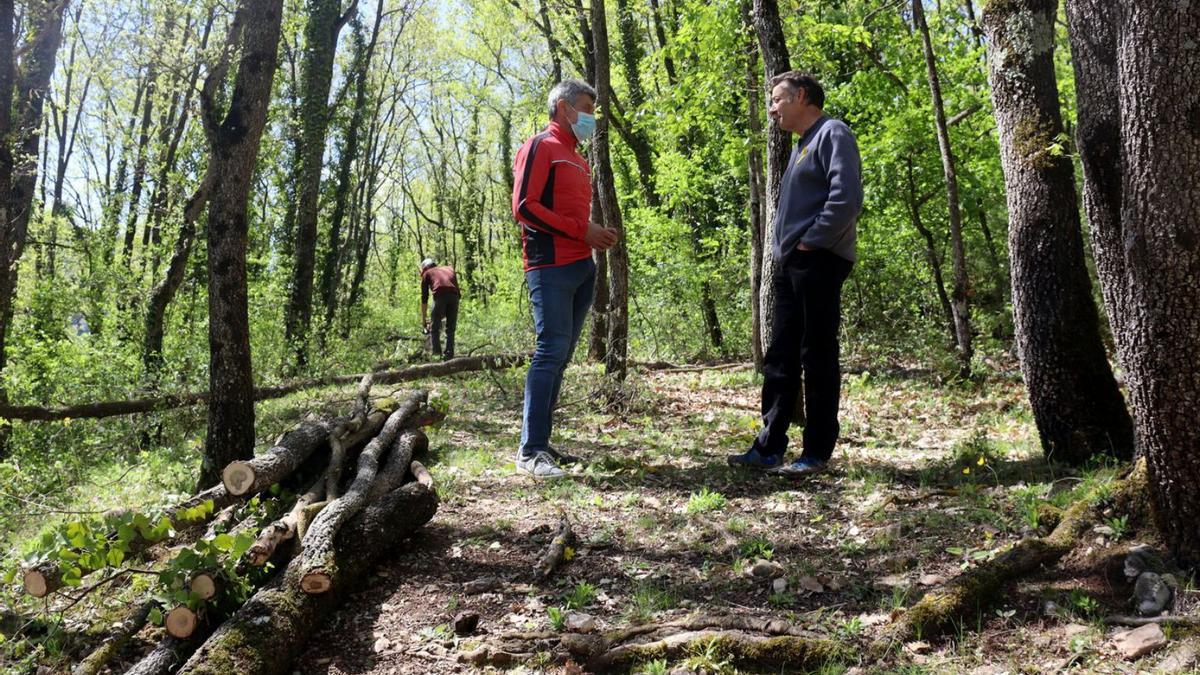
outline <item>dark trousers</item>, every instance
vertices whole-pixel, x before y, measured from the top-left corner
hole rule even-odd
[[[762,393],[762,413],[764,426],[755,443],[762,454],[784,454],[788,444],[787,432],[803,379],[807,422],[804,429],[802,456],[824,461],[831,457],[839,432],[838,413],[840,390],[840,372],[838,335],[841,317],[841,290],[853,264],[827,250],[793,251],[772,281],[775,290],[776,306],[770,342],[764,361],[764,381]]]
[[[454,356],[455,335],[460,297],[457,293],[442,293],[434,296],[431,312],[431,326],[430,337],[433,355],[442,355],[442,349],[440,337],[443,319],[445,320],[446,343],[445,358],[449,359]]]

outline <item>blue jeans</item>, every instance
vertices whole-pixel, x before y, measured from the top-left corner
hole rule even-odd
[[[567,265],[531,270],[526,273],[536,332],[536,347],[526,379],[520,453],[527,457],[549,448],[553,411],[556,406],[565,370],[572,356],[593,300],[596,272],[593,260],[588,258]]]

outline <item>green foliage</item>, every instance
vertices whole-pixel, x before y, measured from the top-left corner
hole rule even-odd
[[[774,546],[765,535],[757,535],[741,543],[739,550],[742,557],[751,560],[760,558],[769,560],[773,557],[774,551]]]
[[[700,492],[692,493],[685,508],[687,514],[692,515],[722,510],[726,506],[727,500],[721,493],[712,491],[705,487]]]
[[[589,605],[595,600],[598,589],[593,585],[587,582],[580,582],[567,594],[563,598],[566,607],[570,609],[577,610],[583,609]]]

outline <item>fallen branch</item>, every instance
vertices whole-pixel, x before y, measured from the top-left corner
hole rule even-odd
[[[818,669],[825,664],[853,660],[852,649],[837,642],[812,636],[789,622],[733,616],[694,615],[677,621],[658,624],[648,624],[596,634],[562,633],[527,633],[503,635],[496,640],[477,649],[459,656],[459,661],[479,666],[508,666],[542,651],[577,660],[590,672],[624,671],[646,661],[665,658],[671,659],[711,650],[720,658],[729,660],[738,667],[760,670],[810,671]]]
[[[429,521],[437,509],[436,492],[421,483],[409,483],[370,505],[348,521],[337,536],[335,572],[329,592],[313,595],[305,593],[298,587],[303,562],[296,558],[281,575],[256,593],[192,656],[180,671],[181,675],[223,675],[234,672],[244,675],[268,675],[291,672],[291,664],[317,626],[344,599],[367,578],[368,572],[380,558],[401,540]]]
[[[69,419],[94,419],[167,410],[206,403],[209,397],[209,392],[192,392],[128,400],[99,402],[53,407],[23,405],[0,405],[0,418],[12,420],[39,421],[61,421]],[[375,384],[392,384],[432,377],[438,377],[465,372],[512,368],[523,364],[530,358],[525,353],[474,357],[460,357],[437,363],[424,364],[402,369],[375,373]],[[283,397],[302,390],[330,386],[351,384],[361,380],[364,374],[334,375],[273,386],[255,388],[254,399],[258,401]]]
[[[95,649],[77,664],[72,671],[72,675],[96,675],[105,667],[133,636],[139,632],[147,623],[150,611],[158,604],[152,600],[147,600],[139,604],[123,619],[114,625],[107,638]]]
[[[685,365],[678,365],[667,362],[657,361],[659,362],[642,362],[631,364],[645,371],[657,372],[668,374],[691,373],[697,372],[752,369],[753,364],[739,362],[727,363]]]
[[[182,639],[167,635],[162,638],[154,649],[130,669],[124,675],[166,675],[171,672],[188,658],[204,641],[207,631],[201,630],[194,633],[189,637]]]
[[[1138,627],[1153,624],[1170,624],[1186,626],[1200,626],[1200,617],[1183,615],[1170,615],[1150,617],[1142,617],[1118,615],[1105,617],[1103,621],[1105,625],[1114,626],[1127,626]]]
[[[563,561],[566,556],[566,550],[574,544],[575,536],[569,521],[564,515],[561,519],[559,529],[536,568],[536,577],[539,582],[547,579]]]
[[[409,473],[413,463],[413,457],[417,454],[425,452],[428,447],[428,437],[419,429],[405,429],[399,434],[386,458],[384,466],[378,473],[368,496],[368,500],[374,500],[400,486]]]
[[[347,450],[350,445],[348,438],[350,434],[360,429],[366,424],[369,407],[368,398],[374,377],[374,373],[367,373],[360,382],[357,391],[355,408],[350,418],[336,425],[329,435],[329,442],[331,450],[326,481],[326,500],[336,499],[339,495],[339,485]]]
[[[301,565],[300,582],[305,592],[315,594],[323,593],[330,589],[337,562],[334,554],[334,539],[340,527],[366,505],[369,493],[378,471],[379,459],[390,446],[409,417],[416,411],[427,396],[427,392],[419,391],[388,418],[379,434],[368,444],[359,457],[355,478],[344,495],[328,504],[314,520],[303,540],[304,551],[300,560]]]
[[[222,472],[222,484],[232,496],[242,496],[257,493],[269,488],[293,472],[329,438],[334,423],[328,420],[305,422],[281,436],[276,445],[262,455],[249,460],[236,460],[227,465]]]
[[[584,649],[581,653],[571,652],[578,656],[587,656],[587,670],[603,672],[618,669],[628,669],[636,664],[655,659],[674,659],[701,652],[714,651],[740,668],[767,669],[778,671],[782,669],[807,672],[816,670],[827,664],[848,661],[854,654],[850,647],[828,639],[787,635],[767,637],[739,631],[703,630],[678,633],[653,642],[621,645],[592,656]],[[579,649],[580,641],[568,645],[568,649]]]
[[[280,544],[294,538],[297,532],[301,516],[309,506],[317,501],[325,492],[324,476],[316,480],[305,493],[298,498],[296,503],[288,514],[264,527],[255,541],[245,554],[246,561],[253,566],[262,568],[272,556]]]

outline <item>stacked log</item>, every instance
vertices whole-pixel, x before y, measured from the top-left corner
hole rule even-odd
[[[439,422],[445,416],[427,406],[428,392],[416,390],[398,403],[391,400],[373,409],[366,400],[371,377],[360,382],[359,403],[350,416],[336,420],[308,421],[282,436],[268,452],[249,461],[233,463],[224,470],[222,484],[201,492],[166,512],[179,515],[211,499],[215,507],[207,510],[205,520],[212,523],[203,537],[211,539],[220,532],[258,531],[258,538],[238,561],[230,559],[223,570],[199,570],[184,581],[191,599],[175,606],[160,606],[150,600],[139,605],[75,670],[79,675],[100,672],[127,641],[145,625],[152,614],[162,613],[165,634],[157,646],[128,671],[148,675],[171,672],[186,660],[183,672],[283,672],[322,616],[344,598],[385,552],[431,519],[439,504],[429,472],[413,458],[427,448],[429,441],[420,427]],[[273,510],[284,515],[260,529],[255,518],[232,506],[285,480],[295,485],[298,475],[307,476],[308,488]],[[225,591],[228,570],[236,568],[239,576],[270,561],[283,571],[269,577],[257,571],[252,578],[264,584],[244,602]],[[41,598],[62,587],[62,576],[51,561],[25,570],[26,591]],[[332,454],[339,445],[355,463],[354,474],[344,481]],[[217,654],[226,661],[211,661]]]

